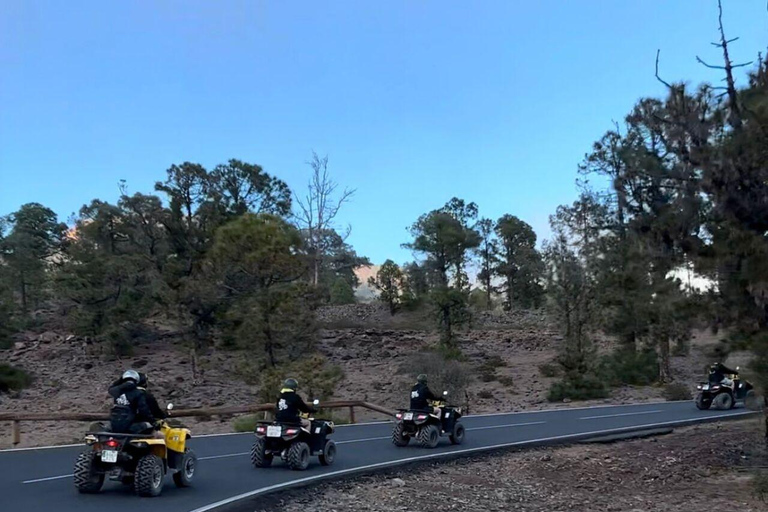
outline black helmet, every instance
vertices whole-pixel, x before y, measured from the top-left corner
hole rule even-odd
[[[144,373],[139,372],[139,377],[138,386],[146,389],[148,386],[148,375]]]
[[[135,383],[138,384],[140,380],[140,376],[139,373],[134,370],[131,369],[127,369],[122,375],[122,380],[131,380]]]
[[[417,378],[417,382],[420,383],[426,384],[428,379],[426,374],[419,374]]]
[[[298,381],[293,378],[289,378],[284,381],[283,387],[291,390],[296,391],[298,387]]]

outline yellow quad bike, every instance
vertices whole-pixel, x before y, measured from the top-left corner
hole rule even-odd
[[[80,493],[96,493],[100,491],[107,476],[112,480],[121,482],[126,485],[133,485],[135,491],[139,496],[152,497],[161,495],[165,475],[170,471],[177,487],[187,487],[191,485],[197,465],[197,457],[193,450],[186,446],[186,441],[191,438],[190,429],[164,421],[159,422],[159,431],[163,434],[162,438],[153,437],[152,433],[130,434],[121,434],[109,432],[89,432],[85,437],[86,449],[76,459],[74,470],[74,485]],[[170,403],[168,407],[169,412],[173,407]]]

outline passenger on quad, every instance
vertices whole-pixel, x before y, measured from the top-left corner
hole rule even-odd
[[[138,389],[144,392],[146,401],[154,419],[159,420],[166,419],[167,415],[166,411],[160,407],[156,399],[148,389],[149,382],[148,375],[140,372],[139,375],[140,377],[138,385]]]
[[[429,388],[427,375],[421,373],[417,378],[417,383],[412,387],[410,398],[410,410],[416,410],[425,411],[436,414],[441,414],[440,408],[431,406],[429,401],[439,401],[441,398],[433,394]]]
[[[307,405],[297,393],[298,383],[296,379],[292,378],[285,379],[280,395],[276,404],[276,421],[287,423],[300,423],[303,429],[309,430],[311,425],[310,419],[301,418],[300,413],[310,414],[317,412],[313,407]]]
[[[136,434],[151,431],[154,427],[156,419],[147,399],[147,394],[144,389],[138,388],[141,378],[138,372],[129,369],[124,372],[121,377],[110,386],[108,393],[114,399],[114,404],[110,413],[110,428],[112,432]]]
[[[738,374],[738,370],[732,370],[726,367],[721,363],[717,363],[710,366],[709,382],[712,384],[724,384],[729,386],[733,384],[733,378],[737,378]]]

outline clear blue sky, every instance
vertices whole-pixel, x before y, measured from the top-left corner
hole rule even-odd
[[[719,80],[720,75],[695,63],[696,54],[718,63],[715,0],[412,1],[372,2],[350,1],[151,1],[107,2],[3,0],[0,10],[0,214],[9,213],[25,202],[36,201],[50,206],[64,219],[94,197],[115,201],[118,180],[127,179],[131,191],[150,191],[171,164],[189,160],[211,167],[232,157],[259,164],[295,189],[305,186],[311,149],[328,156],[335,180],[358,191],[340,220],[353,224],[352,245],[377,263],[390,256],[401,263],[411,256],[398,246],[409,239],[405,228],[421,214],[456,196],[478,203],[484,217],[512,213],[531,223],[542,238],[548,235],[548,217],[558,205],[575,199],[575,168],[594,140],[627,112],[639,97],[664,93],[652,74],[657,47],[662,50],[661,71],[666,80]],[[768,43],[766,0],[724,0],[727,35],[742,37],[732,48],[736,60],[752,60]]]

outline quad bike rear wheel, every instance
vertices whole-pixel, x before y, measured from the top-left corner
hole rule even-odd
[[[465,432],[466,432],[465,428],[461,423],[457,422],[454,426],[453,430],[450,436],[450,440],[452,444],[456,445],[460,445],[463,441],[465,436]]]
[[[435,448],[439,441],[440,434],[437,425],[426,425],[419,430],[418,435],[418,441],[422,447],[431,448]]]
[[[75,486],[80,493],[89,494],[96,493],[100,491],[103,485],[105,477],[104,473],[94,471],[94,460],[97,453],[93,451],[86,451],[79,454],[76,460],[74,470],[74,482]]]
[[[404,433],[404,425],[401,423],[397,423],[393,429],[392,437],[392,441],[394,445],[400,447],[404,447],[408,445],[411,437]]]
[[[723,410],[728,410],[734,407],[734,401],[732,396],[728,392],[724,392],[719,394],[714,398],[713,403],[716,409]]]
[[[180,468],[172,475],[175,485],[180,488],[191,486],[197,466],[197,457],[194,451],[187,447],[182,458]]]
[[[252,446],[250,454],[251,463],[257,468],[265,468],[271,466],[274,456],[266,453],[266,443],[264,439],[257,437]]]
[[[289,467],[294,470],[305,470],[309,465],[310,450],[308,445],[304,442],[297,442],[290,446],[287,457]]]
[[[320,463],[324,466],[328,466],[332,465],[335,460],[336,456],[336,446],[335,442],[331,440],[327,440],[322,454],[319,455],[319,459]]]
[[[708,410],[712,404],[712,402],[710,401],[705,401],[702,393],[699,393],[696,397],[695,404],[696,402],[696,407],[700,410]]]
[[[139,496],[146,497],[155,497],[161,494],[163,485],[164,469],[163,461],[157,455],[149,454],[141,458],[138,463],[136,468],[134,486],[136,492]]]

